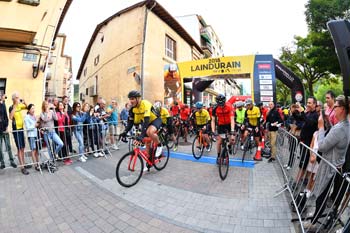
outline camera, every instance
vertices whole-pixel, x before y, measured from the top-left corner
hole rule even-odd
[[[23,99],[20,99],[21,104],[23,101]]]

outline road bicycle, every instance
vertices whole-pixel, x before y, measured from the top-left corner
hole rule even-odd
[[[242,158],[242,164],[244,161],[244,159],[247,152],[249,149],[250,154],[252,154],[252,149],[256,146],[255,143],[256,145],[254,138],[254,132],[253,128],[245,128],[247,129],[249,133],[243,145],[244,146]]]
[[[209,145],[204,139],[203,134],[203,129],[199,129],[197,132],[192,144],[192,153],[195,159],[199,159],[202,157],[204,150],[204,149],[209,148],[209,152],[211,150],[212,146],[212,140],[209,140]]]
[[[233,149],[233,155],[235,155],[240,146],[241,142],[242,132],[241,127],[242,125],[238,123],[236,123],[237,133],[236,131],[235,138],[235,143]]]
[[[157,146],[149,137],[143,139],[143,143],[150,143],[151,157],[146,148],[146,150],[141,149],[142,145],[134,146],[134,149],[122,156],[117,164],[116,169],[116,178],[119,184],[125,187],[130,187],[138,183],[143,173],[144,169],[144,160],[148,171],[152,166],[159,171],[165,168],[168,162],[170,154],[169,149],[167,145],[162,145],[163,149],[162,153],[159,157],[155,157],[155,153]],[[136,140],[135,136],[128,137],[128,139]]]
[[[169,149],[172,149],[174,146],[176,142],[174,141],[169,133],[167,128],[162,126],[158,132],[158,136],[160,141],[163,145],[167,145]]]
[[[232,150],[235,146],[236,145],[231,145],[231,149],[229,146],[230,142],[230,138],[231,134],[227,132],[224,134],[219,134],[219,135],[222,139],[220,156],[219,157],[218,162],[219,174],[221,179],[224,180],[227,176],[229,168],[229,157],[232,156],[233,156]]]

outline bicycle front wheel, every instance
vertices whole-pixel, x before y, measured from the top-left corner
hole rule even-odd
[[[251,139],[247,138],[246,139],[243,145],[244,147],[242,158],[242,164],[244,162],[245,156],[247,152],[248,151],[250,146],[249,145],[250,142],[248,141]]]
[[[162,148],[162,153],[159,157],[154,159],[154,168],[159,171],[165,168],[168,162],[170,156],[169,147],[167,145],[163,145]]]
[[[226,147],[225,146],[222,150],[222,151],[219,158],[219,174],[221,179],[224,180],[227,176],[229,168],[229,155]]]
[[[116,167],[116,178],[119,184],[125,187],[130,187],[136,184],[140,179],[142,175],[144,165],[143,162],[142,158],[138,155],[134,155],[134,151],[130,152],[121,157]]]
[[[192,145],[192,153],[195,159],[200,159],[202,157],[204,149],[204,145],[201,143],[200,138],[198,135],[194,138]]]

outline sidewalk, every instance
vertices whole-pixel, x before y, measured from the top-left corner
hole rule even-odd
[[[213,164],[170,158],[168,165],[165,169],[159,172],[153,169],[144,175],[136,186],[129,188],[122,188],[115,179],[115,166],[118,160],[126,151],[126,145],[122,145],[121,150],[113,152],[113,157],[103,158],[90,158],[86,164],[77,162],[70,166],[60,166],[59,171],[51,175],[46,172],[42,175],[30,168],[30,176],[24,176],[16,169],[0,170],[0,226],[1,232],[233,232],[237,233],[260,232],[273,232],[280,233],[294,232],[294,228],[290,221],[291,215],[287,200],[283,194],[275,198],[273,196],[282,186],[277,163],[269,165],[265,160],[256,164],[253,168],[231,167],[227,178],[224,182],[219,178],[217,166]],[[179,151],[185,153],[191,150],[189,146],[180,146]]]

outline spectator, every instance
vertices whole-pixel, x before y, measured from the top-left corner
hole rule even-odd
[[[318,100],[317,103],[316,107],[316,111],[318,114],[319,116],[321,113],[322,108],[323,110],[323,103],[322,102]]]
[[[288,164],[284,165],[287,169],[291,168],[294,162],[294,154],[297,144],[300,139],[300,137],[301,129],[304,123],[304,120],[301,114],[301,109],[300,105],[294,104],[292,104],[290,108],[289,125],[290,129],[289,131],[297,140],[291,137],[289,140],[289,150],[290,154]]]
[[[65,113],[67,113],[69,118],[69,124],[73,123],[72,122],[72,112],[73,112],[72,108],[69,103],[69,98],[66,96],[63,97],[63,102],[65,110]],[[76,152],[73,150],[72,141],[72,136],[71,138],[72,132],[71,127],[67,127],[66,129],[66,133],[65,135],[68,148],[70,153]]]
[[[180,112],[180,108],[178,104],[178,102],[174,101],[173,105],[170,107],[170,110],[171,116],[175,117],[179,117],[178,116]]]
[[[120,114],[120,117],[123,127],[124,130],[127,125],[128,118],[129,112],[129,107],[128,103],[126,103],[124,108],[122,110]]]
[[[27,132],[28,141],[30,146],[33,163],[35,164],[35,170],[40,171],[39,165],[38,150],[38,135],[37,128],[39,125],[35,116],[35,108],[33,104],[29,104],[28,107],[28,111],[26,116],[25,117],[24,121]]]
[[[276,152],[276,139],[278,127],[278,125],[283,123],[283,121],[280,116],[280,115],[275,106],[273,102],[269,102],[269,107],[270,109],[266,117],[266,122],[268,125],[268,132],[270,140],[271,150],[271,156],[268,161],[269,162],[271,162],[275,160]]]
[[[44,139],[45,143],[47,146],[49,155],[52,162],[61,150],[63,146],[63,142],[55,131],[54,128],[54,120],[58,121],[57,120],[57,115],[55,111],[50,109],[54,106],[49,104],[47,101],[43,101],[42,106],[42,111],[40,115],[40,127],[43,129],[47,130],[44,134]],[[51,150],[49,140],[51,140],[54,144],[52,147],[54,151],[54,155]]]
[[[4,169],[5,168],[4,155],[2,149],[2,142],[6,143],[5,144],[8,155],[9,156],[10,164],[13,168],[17,167],[16,163],[14,162],[14,158],[12,152],[10,142],[8,130],[8,117],[6,109],[5,101],[7,97],[4,93],[0,97],[0,169]]]
[[[56,109],[58,132],[60,138],[64,143],[62,148],[59,154],[60,158],[64,160],[64,165],[69,165],[73,163],[73,162],[68,156],[67,143],[67,139],[66,134],[70,134],[70,128],[69,130],[70,124],[70,120],[68,115],[65,111],[64,103],[62,102],[58,102],[58,105]]]
[[[53,99],[53,106],[56,110],[58,107],[59,101],[57,97],[56,97],[54,98]]]
[[[24,131],[23,127],[24,123],[23,117],[21,111],[27,109],[27,105],[23,99],[20,99],[19,95],[16,91],[12,96],[13,105],[9,107],[9,117],[12,121],[12,124],[13,134],[16,146],[18,150],[18,157],[21,170],[24,175],[28,175],[30,173],[25,169],[31,167],[29,166],[25,166],[24,157],[24,150],[25,146],[24,135]]]
[[[103,152],[106,154],[110,153],[109,152],[105,147],[105,145],[106,133],[108,129],[108,125],[106,124],[107,120],[110,115],[106,113],[106,102],[105,100],[101,98],[100,100],[99,107],[95,107],[96,113],[97,111],[97,116],[99,119],[99,147],[102,148],[103,148]]]
[[[84,150],[83,133],[83,127],[82,125],[85,120],[87,116],[85,115],[88,113],[85,113],[80,110],[81,108],[81,106],[79,102],[75,102],[73,105],[73,107],[72,120],[75,126],[74,129],[74,134],[78,142],[79,146],[79,161],[84,162],[86,162],[87,158],[84,154]]]
[[[115,142],[115,138],[117,134],[118,120],[118,105],[115,99],[112,99],[111,103],[112,104],[107,107],[107,112],[110,116],[107,118],[109,131],[109,137],[112,148],[112,149],[116,150],[120,150],[119,149]]]
[[[310,147],[310,146],[314,132],[317,130],[318,115],[316,111],[316,109],[317,101],[315,97],[310,97],[307,99],[306,114],[305,112],[301,112],[301,116],[303,119],[304,123],[300,133],[300,141],[304,143],[306,146]],[[299,170],[296,181],[299,182],[300,178],[304,176],[305,172],[306,169],[309,162],[310,155],[309,150],[301,149],[302,152],[299,165],[300,170]],[[299,106],[299,110],[300,112],[300,108]]]
[[[334,113],[338,123],[332,127],[327,135],[325,135],[324,121],[321,114],[318,120],[319,133],[318,138],[319,151],[322,152],[322,157],[331,163],[341,171],[341,169],[345,161],[346,151],[349,145],[350,131],[349,122],[347,118],[349,111],[349,107],[347,98],[343,96],[338,96],[333,107]],[[318,175],[316,179],[314,193],[316,197],[316,208],[311,222],[304,223],[304,228],[308,228],[308,230],[317,229],[315,225],[318,219],[322,215],[326,205],[326,198],[329,196],[333,181],[337,184],[337,180],[343,179],[329,165],[322,160],[320,163],[318,171]],[[333,190],[333,192],[338,192],[338,190]]]
[[[327,108],[325,109],[331,124],[334,125],[338,122],[338,121],[335,116],[334,107],[335,99],[335,95],[333,91],[330,90],[326,92],[326,100]]]

